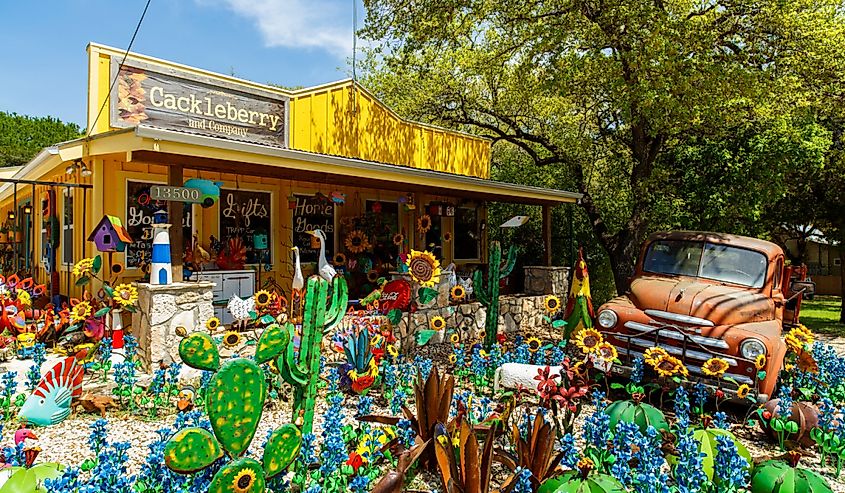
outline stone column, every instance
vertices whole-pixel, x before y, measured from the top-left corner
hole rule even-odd
[[[532,295],[544,295],[553,294],[562,297],[568,296],[570,267],[548,266],[524,266],[525,278],[525,294]]]
[[[173,361],[181,362],[177,352],[180,339],[176,334],[176,327],[184,327],[188,333],[198,330],[205,330],[205,322],[215,314],[212,304],[214,282],[179,282],[166,285],[153,285],[145,283],[138,283],[138,309],[132,316],[133,333],[138,337],[139,347],[139,356],[148,370],[162,360],[166,364]]]

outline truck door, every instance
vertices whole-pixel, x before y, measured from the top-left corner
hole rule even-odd
[[[792,266],[785,268],[783,277],[784,281],[783,289],[786,302],[784,307],[783,322],[785,326],[794,326],[800,324],[799,317],[800,307],[803,296],[801,283],[806,280],[807,268],[805,264],[798,267]]]

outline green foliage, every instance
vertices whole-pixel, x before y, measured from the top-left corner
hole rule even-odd
[[[25,165],[45,147],[76,138],[81,136],[82,131],[76,123],[65,123],[53,117],[32,117],[10,113],[0,111],[0,167]]]
[[[544,481],[536,492],[541,493],[625,493],[627,490],[619,481],[612,476],[605,474],[595,473],[583,478],[580,472],[576,471],[567,471],[560,476]]]
[[[500,179],[541,184],[585,193],[576,222],[590,228],[586,238],[576,226],[572,230],[581,243],[602,245],[617,289],[623,289],[643,239],[649,232],[680,224],[750,233],[766,229],[754,219],[783,210],[771,205],[816,176],[820,160],[844,121],[835,98],[842,96],[842,44],[834,42],[845,31],[840,3],[830,0],[761,0],[752,3],[615,0],[600,2],[529,2],[508,0],[494,3],[422,0],[409,10],[401,0],[367,0],[367,26],[363,33],[377,43],[368,56],[365,84],[403,116],[485,135],[495,140],[493,176]],[[816,115],[820,109],[831,115],[823,130]]]

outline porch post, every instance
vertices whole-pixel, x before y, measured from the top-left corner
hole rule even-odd
[[[543,265],[548,266],[552,266],[552,232],[551,223],[552,215],[551,206],[545,203],[542,207],[542,233],[544,244],[544,250]]]
[[[183,269],[182,258],[184,253],[183,230],[182,226],[183,222],[184,203],[177,201],[168,201],[168,222],[172,224],[170,237],[171,245],[171,266],[173,282],[181,282],[183,279]],[[183,164],[173,164],[168,167],[168,185],[179,187],[183,186]]]

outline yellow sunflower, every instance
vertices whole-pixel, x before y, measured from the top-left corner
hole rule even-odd
[[[393,244],[397,246],[401,246],[404,242],[404,235],[401,233],[397,233],[393,235],[392,240]]]
[[[550,295],[545,298],[544,302],[544,306],[547,313],[551,315],[559,311],[561,305],[560,300],[556,295]]]
[[[337,253],[333,258],[332,262],[334,266],[341,267],[345,265],[347,260],[345,255],[342,253]]]
[[[213,332],[220,326],[221,323],[220,320],[216,317],[211,317],[206,321],[205,326],[208,331]]]
[[[457,359],[455,354],[454,353],[449,355],[449,361],[451,364],[455,364]]]
[[[136,288],[130,284],[125,283],[117,285],[114,289],[114,295],[113,299],[122,306],[133,306],[137,301],[138,297],[138,293]]]
[[[73,268],[72,271],[75,276],[81,276],[91,271],[93,267],[94,259],[92,258],[85,258],[76,263]]]
[[[251,493],[256,477],[255,472],[249,468],[244,468],[238,472],[232,482],[232,488],[235,493]]]
[[[716,357],[714,357],[707,360],[702,367],[702,372],[706,375],[714,377],[719,378],[726,372],[730,365],[725,359]]]
[[[655,346],[646,350],[643,358],[644,362],[652,366],[655,366],[660,358],[664,357],[669,356],[667,351],[661,347]]]
[[[542,345],[541,341],[537,338],[535,337],[532,337],[528,338],[526,342],[527,342],[528,350],[533,353],[537,352],[539,350]]]
[[[31,297],[28,292],[18,288],[16,299],[24,306],[32,306]]]
[[[450,292],[450,296],[453,301],[461,301],[465,299],[466,295],[466,291],[464,287],[458,284],[451,288]]]
[[[811,331],[802,325],[792,329],[785,338],[785,341],[790,350],[796,353],[808,346],[814,344],[814,337]]]
[[[655,369],[660,376],[666,377],[670,377],[678,375],[688,376],[688,370],[679,359],[669,355],[660,358],[654,366]]]
[[[443,241],[447,243],[451,241],[452,241],[452,233],[450,232],[445,232],[443,235]]]
[[[430,287],[440,282],[441,268],[440,263],[429,251],[418,251],[412,249],[406,263],[409,273],[414,281],[425,287]]]
[[[749,394],[751,389],[749,385],[745,384],[743,384],[738,387],[737,392],[737,397],[741,399],[745,399]]]
[[[597,352],[602,359],[606,361],[614,361],[618,356],[617,348],[608,342],[604,342],[599,345]]]
[[[367,280],[372,283],[376,282],[379,278],[379,274],[377,270],[375,269],[370,269],[367,273]]]
[[[345,237],[344,243],[348,251],[352,253],[362,253],[370,248],[370,244],[368,239],[364,232],[360,230],[353,230]]]
[[[387,352],[391,357],[395,357],[398,356],[398,350],[395,345],[391,344],[387,346]]]
[[[267,307],[271,300],[271,296],[269,292],[265,290],[260,290],[254,294],[255,307],[262,308]]]
[[[446,327],[446,323],[445,319],[441,316],[433,316],[430,321],[430,329],[437,331],[443,331]]]
[[[589,353],[596,352],[601,344],[604,342],[603,336],[597,330],[584,328],[575,335],[575,344],[585,353]]]
[[[222,342],[223,346],[229,349],[232,349],[240,345],[242,341],[242,337],[240,333],[236,331],[230,330],[225,333],[223,337]]]
[[[80,322],[86,320],[91,313],[92,308],[88,301],[82,301],[74,306],[71,310],[71,316],[74,322]]]
[[[765,354],[761,354],[756,357],[755,362],[755,366],[757,370],[763,370],[765,367],[767,363],[767,358]]]
[[[460,342],[460,338],[458,334],[459,333],[454,333],[450,336],[450,340],[453,344],[457,344]]]
[[[417,231],[422,234],[427,233],[431,229],[432,223],[431,217],[426,214],[421,216],[417,220]]]

